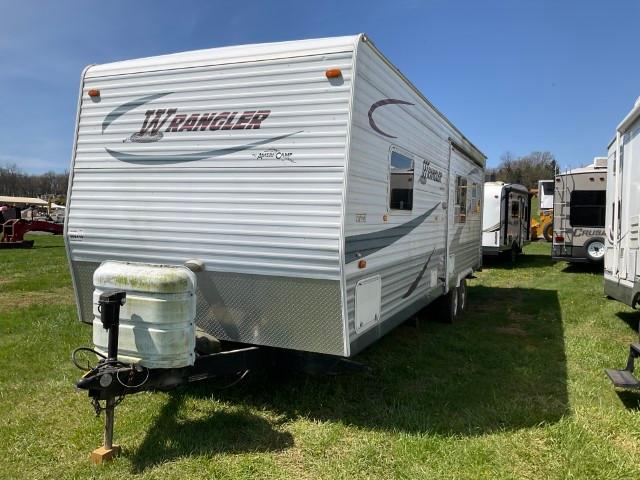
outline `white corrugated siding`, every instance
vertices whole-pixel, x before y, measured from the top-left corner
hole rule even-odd
[[[382,280],[381,323],[424,296],[435,285],[430,285],[431,272],[434,268],[441,279],[444,275],[445,221],[446,210],[441,208],[441,202],[446,201],[446,185],[455,181],[455,176],[448,177],[449,136],[461,144],[466,141],[438,112],[424,101],[366,42],[359,46],[356,62],[356,79],[348,173],[345,224],[345,237],[383,231],[405,223],[437,205],[436,210],[420,226],[391,245],[366,256],[366,269],[359,269],[356,261],[345,266],[349,336],[351,343],[358,337],[354,329],[355,285],[359,279],[379,274]],[[415,161],[414,206],[411,212],[390,211],[388,202],[389,154],[391,146],[397,146],[427,161],[443,173],[441,185],[430,181],[422,185],[418,180],[422,166],[421,161]],[[459,256],[456,271],[460,272],[462,266],[479,266],[480,253],[481,220],[479,213],[469,217],[469,222],[457,229],[452,225],[452,241],[456,242],[456,252]],[[389,98],[407,101],[415,105],[387,105],[374,111],[375,125],[398,138],[392,139],[375,132],[370,125],[368,114],[373,103]],[[482,182],[482,169],[468,160],[459,161],[459,156],[454,150],[451,169],[458,170],[462,165],[466,176],[473,170],[468,182]],[[418,275],[432,251],[428,269],[411,295],[403,298]],[[387,222],[382,218],[388,213]]]
[[[156,262],[179,263],[191,258],[201,258],[209,270],[328,279],[340,279],[339,249],[345,150],[352,65],[352,51],[217,65],[216,50],[198,52],[200,67],[176,68],[169,62],[176,59],[176,67],[185,65],[179,58],[196,58],[185,54],[115,64],[90,68],[84,85],[70,202],[68,232],[80,232],[82,239],[69,238],[73,260],[96,262],[107,258]],[[177,108],[179,114],[272,110],[260,129],[166,133],[160,141],[149,143],[124,142],[129,136],[140,129],[147,109]],[[192,161],[165,162],[163,156],[172,155],[179,160],[189,160],[189,154],[233,147],[285,135],[290,136],[254,148]],[[148,95],[170,93],[126,112],[104,128],[105,118],[121,105]],[[255,156],[269,147],[291,154],[290,160],[260,159]],[[152,157],[144,161],[123,162],[108,153],[106,149]],[[343,81],[329,82],[324,73],[327,68],[341,68]],[[100,89],[100,102],[89,99],[88,89]],[[135,74],[135,67],[147,71]],[[226,54],[219,57],[231,61]]]

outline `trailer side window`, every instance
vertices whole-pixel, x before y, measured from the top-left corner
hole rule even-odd
[[[413,205],[414,165],[414,160],[392,149],[390,157],[390,169],[389,188],[390,192],[389,201],[389,208],[395,210],[412,210]]]
[[[455,223],[465,223],[467,214],[467,179],[463,177],[458,175],[456,178],[456,190],[455,219]]]
[[[511,207],[511,217],[514,218],[518,218],[519,216],[519,204],[517,200],[512,200]]]

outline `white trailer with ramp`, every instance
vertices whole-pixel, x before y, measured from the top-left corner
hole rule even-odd
[[[640,301],[640,271],[638,267],[640,257],[640,96],[632,109],[617,127],[615,135],[608,148],[608,165],[609,177],[606,194],[604,275],[604,290],[606,295],[636,309]],[[627,366],[623,370],[608,369],[607,373],[615,386],[621,388],[640,389],[640,381],[633,376],[635,360],[640,357],[640,341],[630,344]]]
[[[80,320],[91,323],[96,315],[92,277],[103,261],[191,267],[197,274],[195,322],[209,336],[246,345],[351,357],[434,300],[443,299],[445,318],[452,321],[466,302],[466,278],[481,265],[481,210],[485,156],[382,55],[365,35],[212,49],[88,67],[82,74],[76,139],[73,151],[65,233]],[[141,282],[123,279],[125,290]],[[138,318],[128,307],[127,321]],[[146,325],[141,321],[133,331],[143,331]]]

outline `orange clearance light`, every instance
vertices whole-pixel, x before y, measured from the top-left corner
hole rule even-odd
[[[362,269],[366,267],[367,263],[366,260],[362,259],[358,261],[358,268]]]
[[[100,95],[100,91],[97,89],[91,89],[88,91],[88,95],[93,98],[101,96]]]
[[[342,76],[342,73],[340,69],[336,68],[337,69],[330,69],[326,70],[325,74],[327,78],[338,78]]]

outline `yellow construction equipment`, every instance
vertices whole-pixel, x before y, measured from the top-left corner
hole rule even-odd
[[[539,221],[531,217],[531,240],[537,240],[540,235],[544,237],[546,241],[550,242],[552,241],[553,227],[553,210],[543,210],[539,211],[540,221]]]

